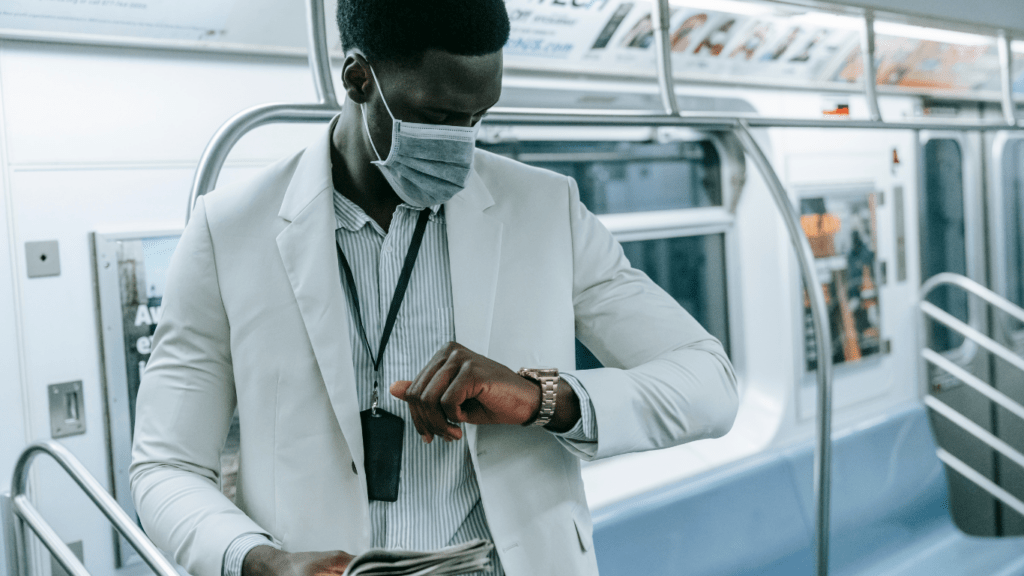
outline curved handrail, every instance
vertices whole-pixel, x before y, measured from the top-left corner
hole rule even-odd
[[[324,104],[267,104],[251,108],[234,116],[217,131],[201,157],[192,186],[186,213],[186,222],[190,219],[194,205],[198,198],[212,190],[215,186],[227,157],[235,145],[244,135],[258,127],[273,123],[297,123],[330,121],[341,109]]]
[[[39,455],[47,455],[59,464],[85,493],[158,576],[180,576],[173,566],[73,454],[60,444],[50,441],[33,443],[22,452],[15,466],[11,484],[11,497],[13,512],[35,532],[63,567],[73,576],[89,576],[84,566],[41,516],[26,495],[28,475],[32,463]],[[24,545],[25,541],[23,529],[17,528],[19,542],[13,544],[22,546],[19,555],[23,575],[28,572],[24,569]]]
[[[965,291],[978,297],[1018,320],[1024,323],[1024,310],[1012,302],[981,284],[965,276],[958,274],[946,272],[934,275],[922,284],[919,293],[920,300],[924,301],[928,295],[938,287],[944,285],[957,286]]]
[[[229,153],[244,135],[258,127],[273,123],[296,123],[328,121],[341,111],[332,79],[326,33],[324,5],[322,0],[309,0],[307,4],[308,60],[317,96],[317,102],[313,104],[269,104],[257,106],[240,112],[219,128],[210,141],[202,154],[193,182],[186,211],[186,224],[190,218],[197,199],[214,188]]]

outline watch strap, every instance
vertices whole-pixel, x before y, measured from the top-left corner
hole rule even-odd
[[[528,421],[522,425],[527,426],[546,426],[555,414],[558,383],[560,379],[557,369],[530,369],[524,368],[519,371],[519,375],[537,383],[540,387],[541,395],[541,405],[537,416],[532,422]]]

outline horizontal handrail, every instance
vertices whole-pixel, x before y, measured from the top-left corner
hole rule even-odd
[[[919,293],[922,301],[939,286],[949,285],[958,287],[980,298],[1020,321],[1024,323],[1024,310],[1009,300],[970,278],[959,274],[945,272],[934,275],[923,283]]]
[[[83,565],[40,515],[27,496],[27,484],[30,467],[35,458],[46,454],[59,464],[114,526],[115,530],[124,537],[151,569],[159,576],[178,576],[177,571],[110,495],[77,459],[63,445],[50,441],[43,441],[31,445],[24,450],[16,463],[11,484],[11,500],[14,514],[34,531],[63,567],[73,576],[89,576]],[[25,565],[25,549],[17,550],[22,567],[22,575],[26,574]],[[24,534],[21,530],[20,547],[25,545]]]
[[[1024,405],[1019,404],[1008,396],[982,380],[934,350],[927,348],[921,351],[922,357],[927,361],[950,374],[965,384],[973,388],[1015,415],[1024,420]]]
[[[922,301],[919,305],[920,309],[924,314],[973,341],[1018,369],[1024,372],[1024,360],[1004,346],[935,305],[929,302]]]
[[[976,438],[1004,455],[1015,463],[1024,468],[1024,455],[996,436],[971,420],[947,404],[932,395],[927,395],[924,399],[924,404],[946,418]]]
[[[940,460],[1005,504],[1009,506],[1019,513],[1024,515],[1024,502],[1017,498],[971,467],[942,448],[937,448],[937,455]]]

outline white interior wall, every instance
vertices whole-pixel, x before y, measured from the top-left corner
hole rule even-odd
[[[305,60],[163,52],[128,52],[122,49],[7,42],[0,45],[0,80],[2,84],[5,202],[0,205],[0,269],[4,270],[0,287],[0,365],[6,381],[0,386],[0,482],[6,482],[16,454],[28,441],[49,438],[47,384],[83,380],[87,434],[61,440],[105,486],[110,486],[97,320],[88,233],[181,228],[194,169],[208,140],[223,122],[246,107],[269,102],[312,102],[315,97]],[[87,567],[93,575],[114,573],[112,537],[104,519],[48,463],[40,462],[37,503],[65,541],[83,540]],[[222,176],[223,183],[304,147],[317,126],[278,126],[258,129],[239,144]],[[59,240],[61,276],[29,279],[24,268],[24,242],[39,240]],[[16,313],[23,319],[21,335],[14,331]],[[19,376],[27,385],[23,411]],[[49,574],[49,566],[36,567],[39,574]]]

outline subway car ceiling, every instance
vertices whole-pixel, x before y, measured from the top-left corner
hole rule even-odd
[[[995,126],[1004,120],[1002,58],[1009,57],[1012,101],[1024,98],[1024,14],[1013,0],[977,3],[855,0],[843,3],[671,0],[669,60],[679,110],[700,116],[826,120],[832,128],[761,128],[752,131],[782,181],[808,242],[825,299],[834,374],[835,430],[847,437],[934,394],[999,439],[1019,448],[1024,429],[950,373],[919,363],[921,343],[1019,401],[1019,375],[960,334],[919,315],[919,287],[936,273],[957,272],[1024,306],[1024,133],[1007,130],[854,130],[843,124],[870,118],[862,51],[862,6],[876,9],[876,81],[882,118],[894,122],[972,122]],[[0,163],[3,168],[0,242],[0,339],[0,493],[21,450],[32,441],[57,437],[132,515],[127,480],[135,395],[161,312],[164,273],[185,222],[185,208],[200,157],[215,132],[238,112],[270,102],[314,103],[317,96],[307,63],[306,3],[301,0],[243,2],[178,0],[124,20],[117,8],[50,1],[0,4]],[[590,463],[583,470],[588,502],[594,511],[611,510],[669,486],[756,456],[771,457],[809,445],[816,436],[816,357],[812,304],[801,283],[800,267],[765,181],[729,123],[708,127],[573,122],[570,114],[554,122],[494,121],[482,122],[478,147],[576,178],[583,201],[619,239],[627,256],[722,341],[738,369],[742,398],[737,424],[727,437]],[[663,112],[652,4],[644,0],[506,0],[512,22],[500,108],[575,112]],[[37,505],[65,542],[78,542],[90,573],[135,576],[142,565],[56,469],[42,462],[32,484]],[[304,146],[320,125],[268,125],[245,135],[228,157],[219,184],[237,182]],[[1024,518],[960,475],[950,474],[951,512],[959,528],[978,535],[1024,534]],[[1018,498],[1024,497],[1024,475],[995,450],[937,416],[931,420],[937,444]],[[947,285],[930,294],[927,301],[1020,353],[1024,346],[1022,326]],[[224,494],[231,496],[238,430],[230,434],[222,458]],[[327,43],[335,66],[342,55],[328,0]],[[588,369],[600,363],[578,343],[577,365]],[[51,573],[41,551],[33,576]],[[81,426],[57,430],[60,418]],[[11,540],[0,536],[0,557]]]

